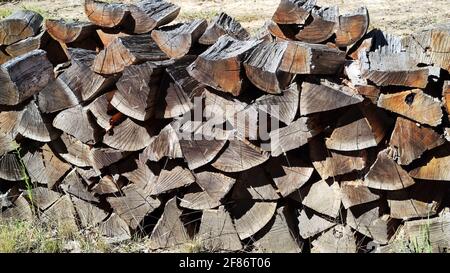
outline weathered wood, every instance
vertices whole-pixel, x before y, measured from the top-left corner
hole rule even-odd
[[[22,110],[18,111],[4,111],[0,112],[0,133],[4,134],[14,139],[17,134],[17,127],[22,118],[24,112],[25,111]]]
[[[127,153],[119,150],[108,148],[95,148],[91,149],[90,157],[90,161],[95,170],[100,170],[117,162],[124,158],[129,154]]]
[[[45,25],[47,30],[51,37],[60,42],[68,44],[69,43],[79,42],[89,37],[93,34],[95,30],[95,26],[93,24],[84,22],[74,22],[68,23],[62,20],[45,19]]]
[[[69,172],[63,180],[60,185],[60,188],[67,194],[69,194],[85,201],[90,202],[99,203],[99,198],[95,197],[93,193],[89,191],[87,187],[83,182],[83,181],[76,171],[76,169],[73,169],[73,170]]]
[[[108,214],[103,210],[81,199],[75,198],[77,197],[72,197],[72,200],[74,204],[75,209],[80,220],[80,225],[84,228],[94,227],[101,223],[103,220],[107,218]]]
[[[93,186],[100,178],[100,174],[93,168],[88,168],[84,169],[79,167],[76,167],[77,172],[83,180],[89,187]]]
[[[182,216],[182,212],[177,205],[176,196],[167,202],[165,206],[163,214],[156,225],[150,237],[150,248],[155,249],[168,248],[181,245],[189,241],[189,237],[183,223],[180,218]]]
[[[205,31],[207,27],[207,21],[203,19],[198,19],[191,22],[172,26],[164,27],[157,30],[152,31],[151,36],[156,43],[163,52],[167,54],[171,58],[178,59],[188,54],[191,49]]]
[[[339,47],[346,47],[354,44],[360,40],[366,33],[369,25],[369,15],[368,11],[366,7],[361,7],[354,12],[346,15],[341,15],[339,16],[335,34],[336,34],[336,39],[335,44]]]
[[[48,51],[47,44],[49,41],[49,36],[47,32],[46,31],[42,31],[42,32],[35,36],[27,38],[6,47],[5,50],[8,55],[12,57],[17,57],[37,49],[47,49]],[[51,59],[50,55],[48,58]]]
[[[91,150],[89,145],[83,143],[77,139],[65,133],[60,135],[61,142],[56,142],[54,141],[51,145],[55,152],[60,156],[66,161],[75,166],[80,167],[88,167],[92,166],[90,159],[90,150]]]
[[[215,17],[201,37],[199,39],[199,44],[209,45],[213,45],[218,41],[221,36],[228,35],[235,39],[240,40],[246,40],[250,38],[250,35],[247,30],[242,27],[240,23],[233,18],[223,12]]]
[[[148,61],[160,61],[168,59],[168,57],[165,53],[161,51],[150,35],[138,35],[122,37],[117,38],[96,56],[92,66],[93,71],[100,74],[113,74],[122,72],[126,67],[133,64],[137,64]]]
[[[395,162],[390,155],[391,150],[389,148],[379,152],[379,153],[375,162],[370,168],[369,172],[365,175],[364,182],[365,185],[371,188],[390,191],[403,189],[413,185],[415,182],[402,167]]]
[[[42,90],[48,83],[54,79],[53,67],[47,58],[46,52],[38,49],[11,60],[3,64],[0,69],[0,85],[3,87],[0,93],[0,104],[9,105],[17,105]]]
[[[98,26],[111,28],[114,27],[119,26],[124,23],[129,13],[126,5],[122,4],[114,4],[102,2],[94,0],[85,0],[84,7],[85,13],[88,18],[93,24]]]
[[[153,183],[149,186],[151,190],[149,191],[151,195],[159,195],[168,191],[187,186],[195,182],[195,178],[189,170],[181,167],[177,166],[170,170],[168,169],[163,169],[159,175],[158,180]]]
[[[128,118],[121,123],[110,130],[110,132],[105,135],[103,139],[103,143],[113,148],[118,149],[124,151],[137,151],[143,149],[149,145],[151,141],[151,136],[148,129],[142,125]]]
[[[78,99],[70,87],[60,78],[56,78],[55,80],[50,83],[43,89],[39,92],[37,102],[38,102],[39,110],[44,113],[52,113],[67,109],[75,106],[79,104],[79,100]]]
[[[4,156],[3,155],[19,148],[19,146],[14,140],[12,136],[4,134],[0,132],[0,156]]]
[[[242,202],[237,202],[231,211],[231,214],[234,219],[236,230],[241,240],[243,240],[252,236],[264,227],[273,217],[277,206],[276,202],[264,202],[244,201],[240,201]]]
[[[25,108],[23,114],[19,123],[17,127],[17,132],[23,136],[27,138],[41,142],[49,142],[57,138],[58,134],[56,130],[53,127],[49,118],[42,116],[35,102],[31,101]]]
[[[363,101],[363,97],[354,90],[346,86],[341,85],[322,79],[320,84],[305,82],[302,85],[300,96],[300,115],[308,115],[314,113],[328,111],[360,103]]]
[[[448,152],[448,148],[444,148],[444,150],[433,154],[431,158],[427,160],[427,163],[412,170],[408,173],[413,177],[419,179],[429,180],[450,181],[450,156]]]
[[[373,192],[366,186],[362,180],[354,180],[352,181],[343,181],[340,183],[340,187],[342,202],[345,209],[359,205],[369,203],[373,201],[379,200],[381,198],[379,194]]]
[[[244,80],[242,76],[243,67],[242,63],[245,59],[261,41],[252,40],[244,41],[240,41],[229,36],[221,36],[216,43],[198,57],[194,63],[188,67],[189,74],[196,79],[196,80],[221,91],[233,94],[235,96],[241,94]]]
[[[161,0],[143,0],[136,3],[136,5],[129,5],[128,8],[130,10],[131,16],[133,20],[132,28],[134,33],[139,34],[147,33],[151,31],[155,28],[169,23],[176,19],[180,11],[180,7],[168,2]]]
[[[123,37],[129,36],[130,35],[126,33],[112,29],[97,29],[96,32],[102,43],[105,48],[109,46],[112,42],[118,38]]]
[[[312,242],[312,246],[311,253],[356,253],[357,248],[356,241],[352,232],[349,226],[337,225],[324,233]]]
[[[100,195],[107,194],[117,194],[119,191],[119,185],[113,180],[115,179],[110,176],[103,176],[99,181],[99,182],[92,187],[92,191]]]
[[[8,55],[7,53],[0,49],[0,65],[1,65],[12,59],[13,57]]]
[[[179,158],[183,158],[183,153],[180,145],[180,141],[174,129],[171,124],[169,124],[161,130],[158,136],[152,137],[150,143],[143,152],[140,157],[141,160],[159,161],[165,157],[172,159]]]
[[[129,228],[126,222],[120,218],[117,214],[114,213],[105,221],[99,224],[99,231],[102,236],[106,242],[111,243],[119,243],[131,239],[131,233]]]
[[[302,199],[302,204],[315,211],[324,215],[326,215],[332,218],[336,218],[339,214],[341,203],[341,197],[339,184],[335,182],[330,185],[324,180],[319,181],[314,183],[310,186],[302,190],[300,194]]]
[[[408,165],[416,159],[420,158],[425,151],[433,149],[445,143],[445,140],[436,132],[433,129],[418,125],[414,122],[399,116],[398,118],[389,143],[394,152],[396,160],[400,165]]]
[[[233,188],[231,198],[234,200],[250,200],[269,201],[278,200],[280,197],[275,189],[272,184],[273,182],[271,178],[266,174],[264,170],[260,165],[251,169],[245,171],[241,173],[236,182]]]
[[[18,10],[10,15],[0,22],[0,45],[9,45],[32,36],[34,36],[39,33],[42,25],[43,17],[39,14],[33,11],[27,10]]]
[[[76,218],[75,214],[76,214],[73,204],[70,199],[68,195],[64,195],[57,201],[53,205],[43,212],[40,218],[43,222],[54,228],[61,229],[59,230],[64,230],[67,232],[78,232],[78,227],[76,222]]]
[[[158,178],[148,166],[148,165],[138,160],[123,162],[124,170],[121,170],[121,166],[118,167],[118,171],[122,177],[124,177],[130,182],[135,185],[139,188],[142,189],[145,194],[149,194],[151,189],[151,185],[156,182]],[[115,179],[113,177],[113,184]]]
[[[206,191],[202,191],[201,188],[194,184],[190,184],[185,191],[186,192],[183,196],[180,201],[180,207],[181,207],[193,210],[203,210],[214,209],[222,205],[222,200],[211,197]]]
[[[203,171],[198,173],[194,174],[196,180],[195,181],[212,199],[216,200],[220,200],[225,197],[232,188],[236,181],[236,179],[230,177],[223,174],[214,172],[207,171]]]
[[[279,5],[272,18],[273,21],[279,24],[305,24],[310,15],[311,11],[314,7],[316,3],[316,0],[282,0]]]
[[[444,81],[442,94],[442,98],[444,106],[450,119],[450,81]]]
[[[289,25],[281,25],[276,23],[271,20],[267,22],[266,23],[266,27],[268,32],[270,33],[274,40],[279,41],[292,41],[296,40],[295,37],[295,30]]]
[[[304,42],[311,43],[320,43],[325,41],[332,37],[335,32],[335,28],[338,20],[338,15],[339,11],[337,5],[332,7],[316,8],[311,11],[312,18],[313,18],[312,22],[301,29],[295,37],[297,39]]]
[[[53,191],[43,187],[36,187],[31,190],[30,193],[32,197],[31,203],[35,206],[42,210],[45,210],[55,203],[61,196],[61,194],[55,191]]]
[[[332,227],[336,225],[336,223],[332,221],[319,216],[311,211],[305,207],[301,211],[298,217],[298,227],[300,236],[304,239],[307,239],[315,236]]]
[[[0,211],[0,219],[26,221],[32,221],[33,219],[33,213],[31,209],[29,204],[23,194],[22,194],[13,202],[13,206],[3,211]]]
[[[88,144],[94,144],[98,141],[99,137],[95,121],[93,119],[88,113],[88,109],[79,105],[74,107],[70,108],[63,111],[58,114],[53,121],[53,126],[72,136],[73,136],[82,142]]]
[[[9,153],[4,155],[0,157],[0,178],[5,180],[12,181],[19,181],[24,179],[25,178],[24,174],[21,169],[21,165],[19,159],[18,159],[16,154]]]
[[[426,94],[421,89],[416,89],[412,90],[391,94],[381,94],[378,103],[378,107],[380,107],[401,115],[414,120],[420,123],[432,126],[437,126],[441,124],[443,115],[441,107],[441,103],[438,99]]]
[[[112,98],[117,90],[113,90],[102,95],[96,98],[92,103],[87,106],[87,108],[95,118],[98,125],[107,131],[110,131],[114,124],[111,122],[114,116],[115,116],[119,113],[117,109],[110,104]],[[123,116],[122,119],[126,117]]]

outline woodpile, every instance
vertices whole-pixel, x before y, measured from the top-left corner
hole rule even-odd
[[[407,37],[397,37],[376,29],[369,31],[369,12],[363,7],[349,14],[340,14],[338,7],[318,7],[315,0],[282,0],[272,19],[256,35],[252,35],[226,13],[220,13],[211,23],[200,19],[189,22],[173,23],[180,11],[179,7],[163,0],[144,0],[132,5],[86,0],[84,7],[90,22],[68,22],[46,19],[33,11],[18,11],[0,22],[0,219],[40,219],[51,224],[63,224],[79,230],[94,227],[111,243],[122,242],[137,233],[148,234],[151,249],[173,248],[198,239],[208,251],[327,252],[367,252],[374,244],[387,252],[398,230],[404,230],[412,241],[422,222],[430,218],[433,249],[447,248],[450,231],[439,228],[439,215],[449,207],[450,159],[450,24],[430,27]]]

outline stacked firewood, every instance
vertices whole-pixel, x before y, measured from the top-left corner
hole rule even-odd
[[[373,246],[388,251],[399,229],[417,233],[421,224],[433,221],[429,237],[435,251],[449,246],[450,231],[438,227],[450,225],[448,214],[438,218],[449,204],[450,158],[450,24],[434,26],[407,37],[397,37],[375,29],[368,32],[369,16],[366,7],[345,15],[339,14],[338,7],[318,7],[315,0],[282,0],[272,19],[253,36],[234,19],[222,12],[211,23],[201,19],[182,23],[173,23],[180,11],[178,6],[162,0],[146,0],[133,4],[115,4],[86,0],[84,7],[90,22],[70,22],[46,19],[31,11],[19,11],[0,21],[0,219],[38,219],[51,225],[63,225],[80,230],[94,227],[110,242],[122,242],[137,233],[148,234],[151,249],[166,249],[197,240],[209,251],[332,252],[364,252]]]

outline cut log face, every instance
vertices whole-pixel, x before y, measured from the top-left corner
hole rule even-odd
[[[37,187],[31,190],[32,201],[32,204],[42,210],[45,210],[55,203],[61,196],[61,194],[43,187]]]
[[[332,227],[336,225],[336,223],[332,221],[326,219],[319,216],[306,208],[307,209],[302,209],[298,218],[298,223],[299,233],[302,238],[306,240],[307,239],[315,236]]]
[[[70,88],[61,78],[58,78],[47,85],[38,95],[38,102],[39,110],[44,113],[52,113],[67,109],[75,106],[79,104],[79,100]]]
[[[391,151],[387,149],[380,152],[379,153],[375,162],[371,167],[369,171],[366,175],[364,179],[364,184],[370,188],[390,191],[403,189],[413,185],[415,182],[408,174],[404,169],[393,160],[389,154]]]
[[[369,202],[375,201],[380,199],[380,195],[372,192],[368,187],[364,186],[364,182],[361,180],[355,180],[353,181],[342,181],[340,185],[341,195],[343,204],[345,209],[362,204],[371,203]]]
[[[107,200],[116,213],[128,224],[130,228],[134,230],[140,227],[140,224],[144,217],[152,212],[162,204],[158,199],[145,195],[137,186],[133,185],[129,185],[122,189],[124,196],[118,197],[108,197]]]
[[[131,233],[128,226],[125,221],[120,218],[117,214],[113,213],[106,221],[102,222],[99,226],[99,231],[104,239],[109,243],[113,244],[114,243],[119,243],[131,239]]]
[[[333,177],[357,171],[363,170],[366,166],[367,157],[367,153],[365,150],[352,152],[340,152],[329,150],[327,150],[325,144],[319,140],[315,138],[310,141],[309,150],[310,148],[310,158],[314,167],[324,181],[330,177]]]
[[[100,170],[117,162],[124,158],[129,154],[127,153],[119,150],[108,148],[95,148],[91,149],[90,157],[90,161],[95,170]]]
[[[60,186],[62,190],[66,193],[72,195],[85,201],[90,202],[98,203],[99,199],[98,198],[94,196],[94,194],[89,191],[88,192],[87,186],[83,184],[82,180],[75,169],[73,169],[63,180]]]
[[[150,191],[150,195],[158,195],[169,191],[175,189],[187,186],[195,182],[195,178],[190,171],[179,166],[178,166],[170,170],[162,170],[157,181],[150,185],[151,190]]]
[[[433,149],[445,143],[445,140],[436,132],[432,129],[426,127],[420,126],[414,122],[398,116],[396,124],[389,143],[397,157],[397,162],[401,165],[408,165],[416,159],[421,157],[421,156],[425,151]]]
[[[369,24],[369,16],[367,8],[361,7],[353,13],[347,15],[343,15],[339,16],[336,32],[336,46],[341,47],[346,47],[356,43],[366,34]]]
[[[309,164],[305,162],[299,158],[289,154],[270,159],[268,162],[268,171],[271,177],[275,183],[281,195],[285,197],[299,189],[311,178],[314,168]]]
[[[105,176],[99,180],[99,182],[92,187],[92,191],[100,195],[109,194],[115,194],[119,192],[119,186],[114,180],[111,176]]]
[[[50,120],[42,116],[35,102],[31,100],[30,104],[25,107],[21,120],[18,125],[17,130],[18,133],[27,138],[41,142],[49,142],[56,138],[58,134],[52,125]]]
[[[231,214],[234,219],[236,230],[241,240],[243,240],[252,236],[264,227],[273,217],[276,210],[277,204],[276,202],[262,202],[243,201],[236,203],[236,207],[231,211]]]
[[[240,41],[228,36],[221,36],[216,43],[198,57],[194,63],[188,67],[189,74],[197,80],[215,89],[232,94],[235,96],[241,95],[243,80],[242,75],[243,68],[242,63],[245,59],[261,41],[252,40],[246,41]]]
[[[183,197],[180,201],[180,207],[181,207],[193,210],[204,210],[218,208],[221,204],[221,199],[216,199],[210,196],[206,191],[202,191],[199,187],[194,184],[187,188],[186,192]]]
[[[302,196],[302,204],[312,209],[317,212],[335,219],[339,214],[341,203],[341,196],[339,184],[335,182],[329,185],[326,181],[322,180],[312,184],[312,185],[300,193]]]
[[[145,18],[137,18],[135,13],[132,12],[131,14],[135,22],[134,27],[134,33],[138,33],[137,34],[150,32],[153,28],[168,24],[176,19],[181,9],[177,6],[169,2],[164,1],[160,0],[143,0],[136,3],[136,6],[145,13]],[[141,15],[144,16],[144,14]],[[154,24],[151,23],[154,22]]]
[[[47,30],[52,37],[53,38],[58,41],[66,44],[75,42],[79,42],[87,38],[93,34],[95,30],[95,26],[92,24],[84,22],[67,23],[63,20],[58,20],[46,19],[45,24]]]
[[[127,7],[123,4],[112,4],[98,1],[94,0],[85,0],[84,7],[86,15],[93,24],[98,26],[112,28],[121,25],[129,14]]]
[[[0,69],[0,84],[3,88],[0,94],[0,105],[17,105],[40,91],[54,79],[53,67],[47,58],[46,52],[38,49],[11,60],[2,65]]]
[[[294,76],[294,75],[279,70],[280,64],[282,63],[283,57],[288,46],[286,42],[282,43],[275,42],[271,43],[260,43],[244,62],[244,67],[248,78],[258,88],[268,93],[275,94],[280,94],[287,88]]]
[[[325,45],[317,45],[298,42],[287,42],[287,47],[284,53],[282,61],[280,65],[280,70],[286,72],[296,74],[336,74],[344,67],[345,61],[345,52],[335,48],[331,48]]]
[[[34,50],[47,48],[46,47],[47,45],[49,40],[49,36],[47,32],[46,31],[42,31],[41,33],[36,36],[30,37],[15,43],[5,48],[6,53],[10,56],[13,57],[17,57],[21,55],[25,54]],[[48,57],[51,58],[51,56]]]
[[[224,207],[220,207],[219,209],[215,210],[207,210],[203,211],[202,218],[199,231],[197,236],[201,241],[203,246],[207,249],[211,251],[237,251],[242,249],[242,245],[238,236],[235,228],[229,213],[225,211]]]
[[[302,117],[285,127],[271,131],[270,134],[271,144],[270,142],[271,149],[271,153],[273,157],[277,157],[289,151],[300,147],[308,143],[311,138],[312,138],[321,132],[320,126],[314,118]]]
[[[157,162],[161,160],[162,158],[167,157],[171,159],[179,158],[183,158],[183,155],[178,136],[175,131],[171,124],[169,124],[161,130],[159,136],[153,137],[149,145],[145,149],[141,155],[141,159],[146,161],[148,160]]]
[[[34,36],[39,33],[42,25],[43,17],[37,13],[29,10],[19,10],[10,15],[0,22],[0,29],[3,31],[0,31],[0,45],[9,45],[32,36]]]
[[[211,162],[219,153],[223,149],[227,142],[224,138],[223,140],[214,138],[212,139],[207,138],[203,135],[196,141],[196,135],[192,135],[191,139],[180,139],[179,144],[183,155],[190,169],[194,170]]]
[[[73,136],[82,142],[88,144],[95,144],[98,140],[98,133],[95,121],[93,119],[88,113],[88,109],[84,107],[80,106],[76,106],[60,112],[53,121],[53,126],[72,136]]]
[[[326,232],[320,236],[312,242],[313,247],[311,250],[312,253],[355,253],[357,249],[356,240],[350,227],[348,226],[337,225]]]
[[[4,111],[0,112],[0,133],[8,136],[12,138],[15,138],[17,134],[17,128],[18,124],[21,120],[24,112],[23,110],[19,111]]]
[[[214,200],[220,200],[225,197],[234,185],[236,181],[235,179],[220,173],[205,171],[195,174],[196,183]]]
[[[134,170],[123,173],[121,170],[121,176],[125,177],[128,181],[132,183],[144,191],[145,194],[149,193],[150,188],[149,186],[157,181],[158,177],[154,174],[146,164],[139,161],[135,159],[134,164],[130,162],[123,162],[127,169],[132,165],[136,165],[136,168]]]
[[[96,32],[102,43],[105,48],[109,46],[112,42],[118,38],[123,37],[130,36],[127,33],[113,30],[101,29],[97,29]]]
[[[199,40],[199,44],[210,45],[214,45],[221,36],[228,35],[233,38],[239,40],[246,40],[250,38],[250,35],[247,30],[244,29],[239,22],[225,13],[221,12],[219,15],[215,17]]]
[[[107,47],[98,54],[95,59],[92,68],[94,72],[107,75],[119,73],[121,72],[128,66],[148,61],[158,61],[167,60],[168,56],[163,52],[159,48],[150,35],[135,35],[133,36],[120,37],[116,39]]]
[[[266,23],[267,31],[269,32],[272,38],[276,41],[294,41],[295,39],[295,33],[293,29],[288,25],[279,25],[271,20],[267,22]]]
[[[52,142],[52,147],[55,151],[57,153],[66,161],[76,166],[81,167],[88,167],[92,166],[89,155],[90,155],[90,147],[77,139],[67,134],[63,133],[60,138],[61,138],[61,142]]]
[[[188,54],[192,47],[197,41],[207,28],[207,21],[203,19],[199,19],[191,22],[163,28],[153,31],[151,35],[153,39],[162,51],[167,54],[170,58],[178,59]]]
[[[308,115],[314,113],[328,111],[345,107],[351,105],[357,104],[363,102],[363,97],[354,90],[346,86],[342,86],[325,80],[322,80],[320,85],[306,82],[303,83],[300,95],[300,111],[301,115]]]
[[[110,131],[113,133],[107,133],[103,139],[103,143],[113,148],[123,151],[136,151],[141,150],[148,146],[151,141],[151,137],[149,132],[147,128],[137,123],[129,118],[128,118],[120,124],[115,127]]]
[[[297,241],[295,237],[293,228],[291,224],[291,219],[289,219],[290,214],[287,207],[281,207],[277,209],[274,221],[268,232],[261,238],[257,240],[254,244],[257,250],[265,253],[269,252],[274,253],[297,253],[301,252],[301,248]]]
[[[214,161],[211,165],[215,168],[222,171],[227,172],[239,172],[244,171],[259,165],[267,161],[269,157],[267,153],[262,151],[259,147],[257,147],[246,141],[234,140],[230,140],[228,145],[218,157]]]
[[[418,179],[431,180],[446,181],[450,181],[450,156],[447,151],[447,153],[437,153],[423,166],[418,167],[409,172],[410,176]]]
[[[129,66],[125,68],[121,77],[117,83],[116,82],[117,89],[112,98],[110,103],[118,110],[128,116],[141,121],[147,120],[153,116],[156,101],[159,91],[159,77],[156,77],[157,71],[156,67],[150,63],[143,63],[145,64]]]
[[[19,145],[13,140],[12,136],[6,135],[2,133],[0,133],[0,156],[4,156],[3,155],[19,148]]]
[[[306,20],[309,18],[310,14],[316,3],[316,0],[282,0],[279,5],[272,18],[273,21],[279,24],[305,24]]]
[[[29,204],[26,199],[22,194],[13,202],[13,206],[5,210],[0,212],[0,219],[4,219],[8,220],[10,219],[14,220],[27,221],[32,221],[33,219],[33,213],[31,209]]]
[[[24,179],[24,175],[21,169],[20,161],[19,160],[15,154],[6,154],[0,157],[0,178],[5,180],[12,181],[19,181],[23,179]]]
[[[242,173],[237,180],[233,190],[231,198],[234,200],[254,200],[267,201],[278,200],[280,197],[275,189],[272,184],[272,179],[270,179],[261,166],[258,166],[253,168]]]
[[[391,94],[381,94],[378,102],[378,106],[416,121],[422,124],[426,124],[432,126],[437,126],[441,124],[443,115],[441,107],[441,103],[438,99],[426,94],[421,89],[416,89],[412,90]]]
[[[303,42],[312,43],[320,43],[325,41],[329,39],[335,33],[336,23],[337,25],[339,11],[337,6],[332,7],[327,7],[318,9],[314,9],[310,12],[313,18],[313,21],[302,29],[299,32],[295,37],[299,40]]]
[[[109,131],[113,126],[111,123],[112,117],[119,113],[110,103],[110,102],[116,91],[112,91],[100,96],[95,99],[92,103],[87,106],[87,108],[92,114],[95,118],[98,125],[107,131]]]
[[[82,200],[75,197],[73,197],[72,200],[74,204],[75,209],[79,217],[81,226],[84,228],[93,227],[91,226],[96,226],[102,222],[103,220],[107,218],[107,213],[103,210],[87,202]]]
[[[76,212],[72,203],[68,195],[64,195],[49,208],[43,212],[40,219],[45,223],[55,228],[60,228],[65,230],[74,232],[78,231],[78,227],[76,222],[76,218],[75,216]]]

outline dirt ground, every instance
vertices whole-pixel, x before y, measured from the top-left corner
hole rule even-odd
[[[450,0],[329,0],[317,0],[319,6],[338,5],[342,14],[363,5],[367,7],[370,13],[371,27],[376,27],[400,35],[410,33],[419,28],[432,24],[450,21]],[[197,18],[203,18],[210,19],[222,10],[241,21],[244,27],[254,30],[262,26],[266,20],[270,19],[278,4],[279,0],[170,0],[183,8],[178,20],[182,21]],[[18,1],[0,0],[0,17],[6,15],[15,9],[26,8],[32,9],[42,13],[45,17],[78,20],[86,20],[82,6],[83,0],[32,0]],[[132,0],[124,0],[123,2],[135,2]]]

